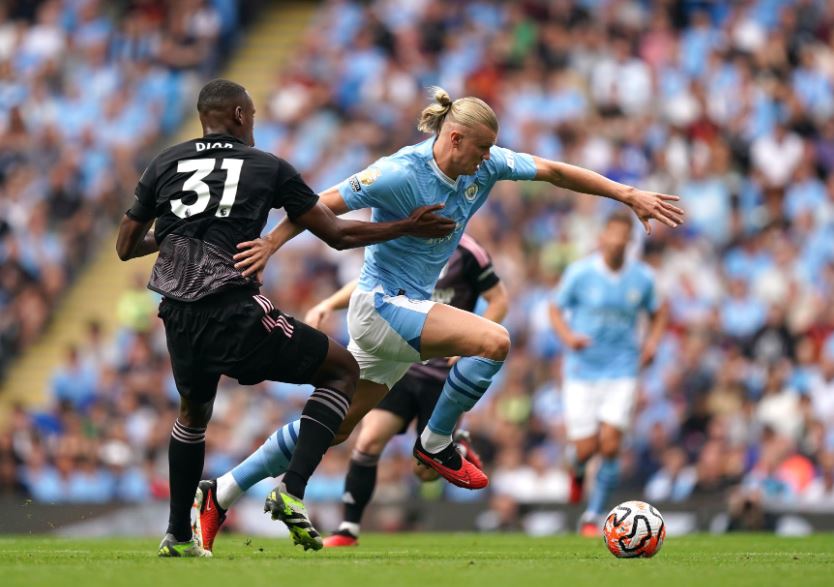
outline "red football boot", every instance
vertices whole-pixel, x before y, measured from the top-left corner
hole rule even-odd
[[[323,540],[323,544],[325,548],[344,547],[353,547],[358,546],[358,538],[346,531],[338,531]]]
[[[193,534],[203,549],[211,552],[213,548],[213,543],[217,534],[226,517],[226,512],[218,505],[216,497],[217,484],[216,480],[204,480],[199,483],[195,497],[194,508],[199,510],[192,525]]]
[[[465,430],[457,430],[453,436],[454,441],[461,450],[462,456],[482,471],[484,469],[482,460],[479,455],[475,450],[471,442],[471,437],[469,432]]]
[[[447,447],[437,453],[430,453],[424,449],[418,436],[414,446],[413,454],[416,459],[428,467],[433,469],[454,485],[468,489],[482,489],[488,485],[488,477],[477,467],[461,455],[458,448],[454,442],[450,443]]]

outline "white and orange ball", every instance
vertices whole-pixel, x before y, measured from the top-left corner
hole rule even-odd
[[[665,523],[659,511],[649,504],[641,501],[628,501],[620,504],[611,510],[606,519],[603,530],[603,539],[610,552],[619,558],[652,557],[661,549],[666,533]]]

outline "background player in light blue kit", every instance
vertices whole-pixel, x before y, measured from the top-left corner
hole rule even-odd
[[[652,360],[666,324],[666,307],[657,297],[652,269],[637,259],[627,259],[626,252],[633,226],[630,214],[618,212],[608,217],[601,235],[599,252],[569,265],[555,292],[551,309],[551,324],[566,348],[563,370],[563,403],[568,439],[573,443],[571,501],[577,504],[582,499],[585,467],[591,457],[599,453],[601,461],[586,509],[580,520],[580,531],[586,535],[598,535],[609,495],[616,485],[619,472],[618,458],[623,432],[627,430],[635,403],[638,370]],[[639,318],[646,313],[649,317],[648,331],[641,348]]]
[[[435,103],[423,109],[418,128],[433,137],[380,159],[364,171],[321,194],[322,202],[338,215],[359,208],[371,208],[373,221],[400,220],[414,207],[426,204],[444,204],[441,214],[457,221],[457,229],[447,239],[402,238],[367,248],[358,286],[351,299],[348,312],[349,348],[360,366],[360,385],[335,442],[346,439],[356,424],[416,362],[437,357],[462,356],[451,371],[428,424],[414,446],[415,457],[457,486],[475,489],[487,486],[488,477],[459,454],[450,436],[459,417],[481,398],[510,350],[509,334],[503,326],[473,314],[430,299],[440,272],[455,249],[470,217],[482,206],[495,183],[501,179],[546,181],[560,187],[615,199],[631,207],[648,231],[651,218],[675,228],[683,219],[683,211],[671,203],[677,196],[650,193],[615,182],[583,168],[496,147],[498,123],[495,113],[484,101],[470,96],[453,101],[443,89],[434,88]],[[270,255],[302,229],[286,220],[264,238],[239,244],[238,265],[248,275],[262,269]],[[262,464],[259,478],[280,474],[284,457],[278,449],[292,451],[292,428],[273,435],[282,442],[268,440],[250,459]],[[222,503],[232,501],[258,477],[249,470],[247,475],[226,474],[218,480],[217,492]]]

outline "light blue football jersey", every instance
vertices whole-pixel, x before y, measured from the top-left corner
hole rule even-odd
[[[352,209],[371,208],[374,223],[404,219],[416,208],[427,205],[442,203],[446,206],[439,213],[456,221],[457,225],[453,233],[444,238],[430,239],[404,237],[366,247],[364,262],[358,286],[361,291],[371,291],[380,285],[388,296],[403,294],[412,299],[423,300],[430,299],[439,274],[455,250],[469,219],[482,206],[495,183],[500,180],[532,180],[537,174],[532,156],[495,146],[490,149],[490,159],[483,162],[475,174],[452,180],[441,171],[434,160],[432,149],[435,139],[431,138],[419,144],[406,147],[392,155],[381,158],[362,172],[350,177],[337,187],[348,207]]]
[[[640,346],[638,327],[638,318],[642,312],[653,313],[657,311],[660,303],[655,289],[653,271],[646,264],[636,260],[630,260],[615,274],[607,266],[599,253],[570,264],[553,294],[552,302],[564,312],[568,324],[573,332],[586,335],[591,341],[588,347],[577,351],[566,351],[564,373],[566,378],[593,380],[637,377]]]

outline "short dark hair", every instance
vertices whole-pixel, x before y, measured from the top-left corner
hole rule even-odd
[[[202,114],[207,113],[213,110],[221,110],[236,104],[246,96],[246,89],[241,85],[226,79],[216,79],[207,83],[201,90],[198,97],[197,106],[198,112]]]
[[[633,214],[627,210],[615,210],[606,217],[605,226],[607,226],[614,222],[618,222],[626,224],[631,230],[634,224]]]

